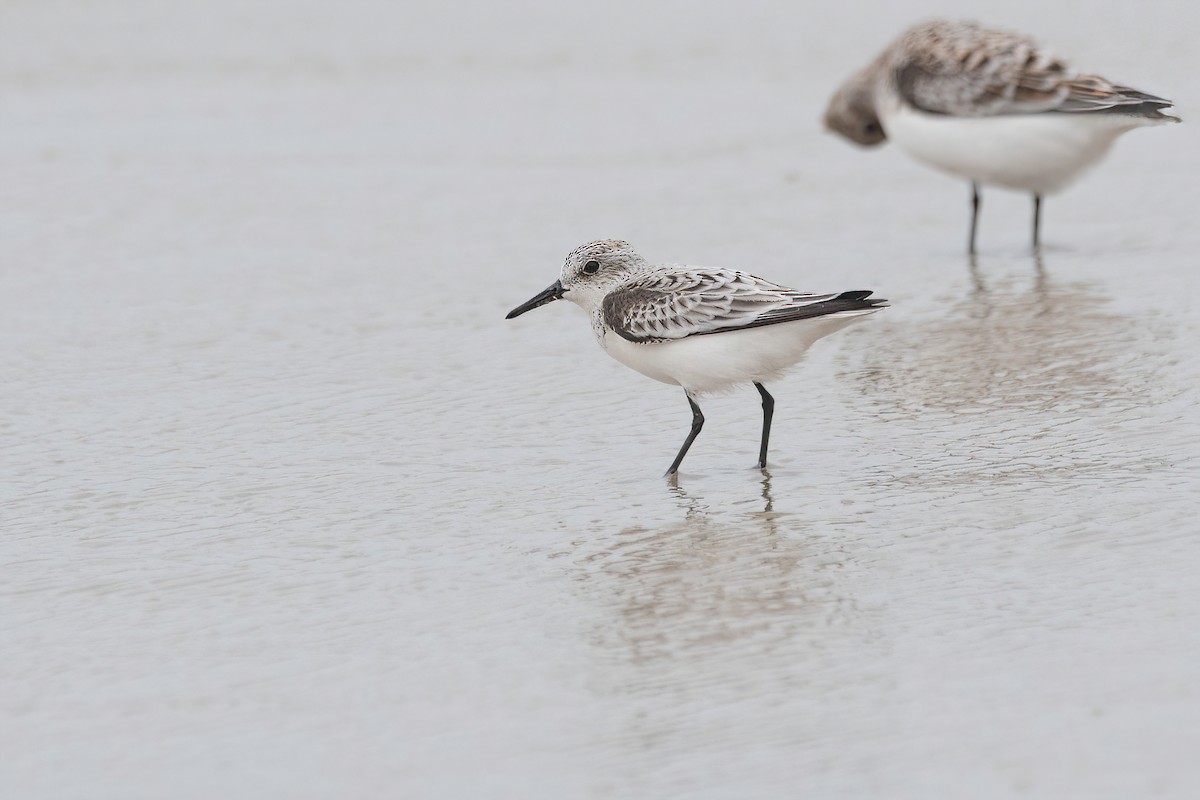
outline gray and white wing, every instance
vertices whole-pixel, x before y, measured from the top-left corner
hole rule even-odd
[[[657,272],[640,277],[609,293],[602,302],[601,311],[605,325],[623,338],[633,342],[652,342],[738,330],[852,311],[866,311],[880,306],[887,301],[869,298],[869,290],[820,295],[795,291],[745,273],[720,268]]]
[[[893,76],[898,93],[913,106],[931,113],[975,117],[1048,112],[1085,113],[1103,112],[1127,114],[1155,119],[1177,119],[1160,111],[1173,106],[1169,100],[1113,83],[1099,76],[1076,74],[1065,62],[1041,50],[1031,38],[1012,32],[987,28],[969,23],[935,22],[912,30],[899,42]]]

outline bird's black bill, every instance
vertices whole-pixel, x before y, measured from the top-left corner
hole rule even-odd
[[[552,285],[524,303],[515,308],[506,315],[506,319],[512,319],[531,310],[562,298],[565,292],[565,290],[560,281],[555,281]]]

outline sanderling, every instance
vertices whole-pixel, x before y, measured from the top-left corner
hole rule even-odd
[[[1138,127],[1174,121],[1171,101],[1088,74],[1080,74],[1041,49],[1029,37],[972,23],[937,20],[912,27],[884,50],[873,62],[847,80],[832,97],[825,116],[825,126],[861,145],[872,146],[891,138],[916,161],[971,181],[972,212],[968,251],[974,252],[981,183],[1033,193],[1033,246],[1039,247],[1041,197],[1058,191],[1103,157],[1117,136]]]
[[[567,256],[558,281],[507,314],[507,320],[560,298],[570,299],[590,314],[594,332],[602,348],[619,362],[649,377],[684,389],[693,417],[692,428],[666,475],[675,473],[705,421],[695,398],[700,394],[752,382],[762,397],[763,421],[758,467],[765,468],[774,401],[762,384],[798,362],[813,342],[884,306],[887,301],[870,297],[871,291],[852,291],[820,295],[796,291],[745,273],[730,269],[650,264],[625,241],[600,239],[581,246]]]

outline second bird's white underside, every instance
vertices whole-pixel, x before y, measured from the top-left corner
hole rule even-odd
[[[723,390],[739,384],[769,380],[800,361],[811,345],[819,339],[842,328],[875,311],[875,309],[854,311],[754,328],[654,342],[634,343],[608,330],[600,341],[606,352],[621,363],[655,380],[680,386],[694,394]]]
[[[1018,114],[986,117],[961,117],[926,113],[904,103],[884,113],[881,121],[889,139],[920,163],[968,180],[1044,195],[1062,190],[1083,172],[1100,161],[1118,136],[1134,128],[1159,123],[1145,118],[1119,114],[1083,113]]]

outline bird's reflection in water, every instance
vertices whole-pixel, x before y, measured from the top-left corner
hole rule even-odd
[[[773,522],[774,522],[773,512],[774,508],[774,501],[771,490],[771,475],[768,469],[762,468],[762,488],[761,495],[764,502],[763,509],[763,514],[765,519],[769,520],[769,524],[774,532]]]
[[[594,666],[588,685],[623,710],[621,726],[610,740],[614,762],[641,781],[655,778],[663,760],[679,753],[711,753],[717,758],[730,741],[806,740],[813,700],[843,689],[862,655],[882,647],[878,624],[859,608],[845,574],[856,572],[840,538],[816,535],[811,522],[778,509],[770,472],[763,471],[710,490],[707,498],[689,487],[687,477],[669,482],[663,491],[664,514],[673,508],[678,521],[661,527],[630,527],[595,542],[597,549],[579,565],[580,586],[601,613],[589,632]]]
[[[1119,426],[1123,437],[1152,417],[1154,403],[1170,395],[1169,362],[1156,339],[1166,338],[1152,311],[1137,319],[1108,309],[1109,299],[1090,283],[1057,281],[1037,254],[1032,270],[1006,269],[1001,277],[990,276],[972,260],[968,265],[971,282],[965,297],[947,302],[934,316],[883,321],[890,326],[871,348],[852,353],[843,377],[856,380],[876,420],[897,423],[881,451],[904,454],[900,459],[884,458],[876,468],[878,481],[964,486],[1025,480],[1029,487],[1085,478],[1103,480],[1141,475],[1162,465],[1113,433]]]
[[[826,552],[805,542],[802,523],[793,515],[776,512],[769,471],[763,470],[755,493],[745,501],[712,508],[704,498],[687,490],[677,478],[668,482],[666,492],[682,513],[682,521],[656,529],[633,527],[614,534],[603,550],[587,557],[586,581],[601,581],[619,619],[597,631],[598,644],[610,651],[617,644],[635,666],[661,660],[689,659],[700,653],[730,650],[741,658],[799,640],[853,614],[852,602],[837,591],[835,577],[845,558],[841,551]]]
[[[695,521],[705,519],[710,509],[701,499],[690,494],[680,485],[678,472],[667,477],[668,492],[675,500],[687,519]],[[762,512],[746,512],[761,520],[770,535],[778,535],[774,510],[774,502],[771,483],[772,477],[769,469],[758,469],[760,485],[759,494],[761,500]]]
[[[1147,384],[1153,380],[1154,363],[1134,356],[1152,349],[1153,325],[1106,309],[1109,299],[1088,283],[1054,281],[1038,252],[1033,258],[1033,270],[1022,273],[1012,270],[1003,278],[988,278],[974,259],[967,263],[972,284],[965,298],[949,302],[937,316],[923,320],[890,321],[889,334],[858,358],[852,369],[866,394],[879,401],[883,416],[908,416],[925,413],[974,414],[993,409],[1047,411],[1063,414],[1114,404],[1132,408],[1144,402]]]

